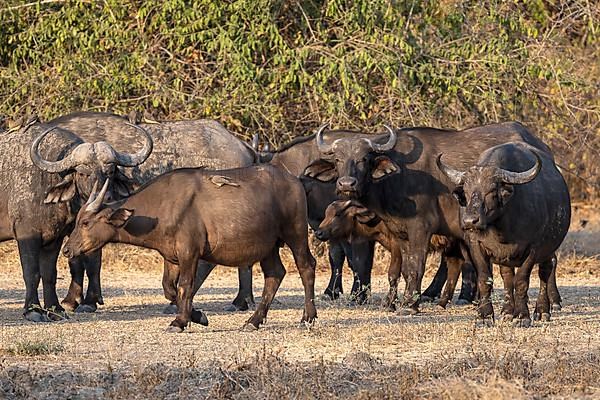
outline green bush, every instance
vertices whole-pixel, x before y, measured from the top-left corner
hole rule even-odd
[[[571,188],[580,198],[596,197],[600,168],[592,161],[600,155],[600,53],[599,38],[600,4],[585,0],[478,1],[356,0],[239,0],[235,1],[127,0],[47,1],[41,3],[7,0],[0,9],[0,113],[12,118],[35,112],[45,119],[77,110],[110,110],[122,113],[141,108],[160,118],[215,118],[245,138],[258,131],[275,145],[310,131],[328,119],[333,126],[375,131],[383,122],[399,126],[426,125],[449,128],[460,128],[497,121],[518,120],[528,125],[555,149],[559,163],[569,172]]]

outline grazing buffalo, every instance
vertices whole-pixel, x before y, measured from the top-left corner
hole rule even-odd
[[[484,318],[494,315],[490,299],[492,262],[505,266],[503,274],[507,296],[507,300],[502,312],[522,326],[529,326],[531,321],[527,303],[530,275],[534,265],[539,263],[540,290],[534,313],[535,319],[550,320],[550,305],[548,286],[552,271],[555,267],[555,252],[565,237],[570,224],[570,200],[567,186],[554,161],[547,153],[524,142],[513,142],[492,147],[483,152],[474,166],[463,171],[452,168],[441,161],[441,154],[437,159],[439,168],[457,187],[453,190],[460,206],[460,223],[465,232],[464,237],[478,272],[478,285],[480,292],[480,316]],[[514,279],[512,275],[514,267],[518,267]]]
[[[316,236],[321,240],[340,239],[351,237],[360,237],[378,242],[392,254],[388,271],[389,289],[388,295],[384,301],[383,306],[391,310],[395,310],[395,303],[397,296],[399,275],[402,271],[402,253],[405,252],[407,235],[396,236],[374,212],[368,209],[355,200],[337,200],[329,205],[326,211],[324,219],[316,232]],[[445,307],[452,298],[460,270],[463,264],[471,265],[467,250],[456,240],[449,240],[443,236],[433,235],[431,239],[430,251],[442,251],[442,265],[449,265],[448,282],[440,300],[439,306]]]
[[[179,169],[160,176],[126,199],[102,205],[108,181],[95,199],[91,200],[78,214],[75,228],[63,250],[65,256],[72,257],[98,250],[108,242],[128,243],[156,250],[170,262],[179,266],[180,276],[177,296],[178,314],[168,330],[180,333],[190,321],[208,323],[204,315],[192,312],[193,286],[199,259],[228,266],[250,265],[259,260],[265,279],[262,301],[246,325],[256,330],[264,320],[276,292],[285,274],[285,270],[279,255],[279,248],[285,243],[291,249],[305,288],[305,306],[302,320],[311,324],[316,317],[314,298],[315,261],[309,251],[306,200],[303,187],[297,178],[271,166],[263,165],[237,169],[212,172],[200,169]]]
[[[211,169],[224,169],[250,166],[257,160],[257,154],[248,145],[236,138],[219,123],[211,120],[173,121],[139,124],[153,141],[143,143],[138,136],[132,134],[125,118],[115,114],[94,112],[77,112],[51,120],[48,124],[70,130],[89,143],[100,143],[109,150],[135,148],[143,144],[146,150],[148,143],[153,143],[152,153],[143,164],[136,163],[135,168],[126,170],[105,161],[97,150],[91,148],[84,156],[85,160],[58,167],[51,163],[40,164],[41,169],[66,174],[58,189],[52,187],[51,192],[59,189],[63,192],[76,193],[85,201],[89,197],[91,188],[97,179],[101,185],[105,179],[109,180],[109,197],[116,200],[127,196],[140,186],[152,178],[176,168],[189,167],[205,167]],[[68,293],[63,302],[64,307],[81,311],[95,311],[97,302],[102,303],[100,287],[100,275],[101,253],[99,252],[69,260],[72,278]],[[228,310],[245,310],[253,303],[251,266],[239,269],[240,279],[240,291]],[[163,286],[165,297],[172,303],[164,312],[176,312],[175,305],[179,268],[165,260],[164,265]],[[203,265],[196,280],[197,289],[215,266],[202,261]],[[88,273],[89,283],[87,293],[83,299],[83,287],[84,271]],[[56,202],[64,199],[57,194],[50,201]],[[73,185],[72,175],[76,177],[77,185]],[[131,117],[130,122],[140,122]]]
[[[261,162],[268,162],[300,178],[305,188],[307,199],[309,224],[313,230],[317,229],[325,214],[325,210],[330,203],[336,200],[335,187],[335,174],[320,174],[318,179],[301,175],[307,166],[319,158],[319,151],[315,141],[315,134],[304,137],[296,138],[273,152],[265,151],[261,152]],[[368,298],[370,291],[371,272],[374,253],[374,241],[361,241],[331,240],[328,245],[331,275],[328,285],[325,291],[325,295],[332,299],[337,299],[343,291],[342,278],[342,269],[345,258],[354,273],[354,280],[351,291],[351,299],[360,304],[364,303]],[[356,132],[346,132],[342,134],[331,133],[325,135],[324,141],[332,141],[344,136],[356,135]]]
[[[95,169],[87,169],[87,154],[91,151],[104,161],[104,166],[114,168],[118,165],[133,166],[144,161],[152,148],[152,141],[140,128],[146,141],[142,149],[134,154],[116,152],[103,143],[86,143],[78,136],[70,132],[39,123],[35,118],[19,130],[0,135],[0,241],[13,239],[17,241],[26,289],[24,318],[34,321],[45,321],[62,319],[66,315],[56,296],[56,262],[63,239],[71,230],[77,213],[79,197],[76,188],[85,188],[85,176],[94,174]],[[45,310],[40,305],[37,290],[42,278]],[[54,134],[48,138],[42,148],[38,149],[40,142],[51,130]],[[64,171],[61,177],[59,170]]]
[[[437,234],[462,240],[465,234],[459,222],[458,207],[451,190],[454,185],[437,167],[436,155],[444,152],[446,160],[458,168],[465,168],[475,163],[479,154],[489,147],[513,141],[525,141],[552,159],[550,149],[520,124],[512,122],[485,126],[459,131],[453,131],[428,128],[412,128],[395,131],[387,127],[388,135],[355,135],[345,138],[342,131],[337,131],[342,137],[328,144],[322,138],[326,125],[320,128],[315,139],[322,157],[306,168],[305,175],[318,178],[324,174],[329,179],[332,174],[337,176],[336,190],[339,197],[359,200],[363,205],[377,214],[396,237],[407,235],[408,241],[403,257],[403,270],[406,269],[407,285],[404,302],[414,312],[418,312],[421,284],[431,236]]]

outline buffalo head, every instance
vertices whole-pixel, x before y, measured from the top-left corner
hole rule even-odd
[[[89,143],[83,143],[74,148],[66,157],[57,161],[49,161],[44,159],[39,152],[39,147],[44,138],[56,128],[56,126],[47,129],[38,137],[34,141],[30,149],[30,156],[34,164],[41,169],[49,173],[58,173],[65,174],[62,182],[50,188],[46,194],[45,203],[56,203],[71,200],[77,192],[82,199],[89,198],[94,183],[108,181],[110,186],[108,190],[108,198],[117,198],[126,196],[132,192],[133,188],[129,178],[117,167],[134,167],[144,162],[152,152],[153,142],[149,134],[141,127],[127,123],[126,124],[140,131],[143,135],[145,140],[143,148],[134,154],[122,153],[114,150],[112,146],[105,142]]]
[[[318,239],[324,241],[332,239],[346,239],[351,238],[352,234],[361,230],[358,224],[365,224],[372,225],[376,224],[379,220],[378,216],[358,202],[354,200],[338,200],[330,204],[326,209],[324,218],[315,234]]]
[[[330,144],[326,144],[323,139],[323,132],[329,125],[324,125],[317,130],[316,140],[321,158],[309,165],[304,171],[304,175],[323,181],[330,181],[337,177],[336,186],[336,191],[339,196],[346,198],[360,198],[364,193],[368,181],[379,181],[399,171],[400,168],[387,153],[394,148],[397,138],[395,131],[386,125],[385,127],[389,133],[387,140],[382,144],[367,137],[358,137],[340,138]]]
[[[528,183],[535,179],[541,168],[541,158],[534,152],[536,163],[528,170],[521,172],[515,172],[492,166],[474,166],[465,171],[458,171],[444,164],[441,160],[442,154],[438,155],[437,162],[438,167],[456,186],[453,194],[460,204],[460,222],[463,229],[472,230],[483,230],[501,216],[504,208],[510,200],[514,192],[514,186]]]
[[[92,192],[88,200],[80,210],[77,216],[75,227],[70,236],[63,249],[63,254],[70,258],[98,250],[111,240],[116,233],[117,229],[125,225],[133,214],[132,210],[121,208],[114,209],[102,205],[105,199],[107,194],[110,181],[106,179],[102,188],[98,194],[97,190],[97,182],[94,184]]]

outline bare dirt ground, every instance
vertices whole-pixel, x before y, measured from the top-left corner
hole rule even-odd
[[[210,326],[193,325],[181,335],[163,332],[173,317],[160,313],[166,304],[161,289],[162,264],[157,254],[128,247],[108,248],[103,271],[104,304],[96,314],[73,314],[67,322],[35,324],[21,318],[24,287],[14,243],[0,245],[0,398],[250,398],[405,398],[473,399],[568,398],[600,398],[600,226],[595,207],[577,206],[570,233],[559,260],[559,284],[564,306],[548,323],[536,323],[529,329],[500,323],[488,328],[476,327],[473,307],[450,306],[446,311],[425,304],[422,315],[407,317],[380,310],[378,304],[387,289],[385,271],[387,256],[379,254],[373,288],[374,303],[364,306],[349,306],[346,299],[334,302],[317,299],[319,321],[310,330],[298,323],[302,313],[303,292],[298,274],[291,264],[265,326],[253,333],[239,331],[251,312],[231,313],[221,311],[237,293],[237,273],[231,268],[216,269],[194,301],[208,314]],[[70,278],[65,260],[61,257],[59,269],[59,294],[64,296]],[[322,293],[329,277],[322,257],[317,277],[317,293]],[[260,296],[262,277],[255,267],[254,294]],[[530,290],[531,308],[537,295],[538,280],[534,277]],[[502,289],[495,289],[495,311],[499,312]],[[427,285],[437,258],[431,257]],[[349,291],[350,275],[345,275],[345,289]],[[495,276],[496,286],[501,288],[501,279]]]

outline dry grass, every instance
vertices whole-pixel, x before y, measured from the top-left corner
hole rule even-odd
[[[58,323],[34,324],[20,318],[24,290],[14,243],[0,245],[0,398],[241,398],[424,398],[447,399],[600,398],[600,276],[597,257],[582,257],[568,248],[560,258],[559,283],[565,306],[549,323],[536,323],[528,330],[498,323],[492,328],[476,328],[473,308],[450,306],[446,312],[426,304],[421,315],[412,318],[381,311],[376,303],[386,292],[386,277],[378,272],[373,280],[374,304],[357,307],[346,305],[346,299],[333,303],[318,298],[319,321],[310,331],[299,324],[303,295],[298,274],[290,267],[265,326],[253,334],[238,331],[250,313],[227,313],[221,310],[235,296],[237,285],[236,270],[220,268],[209,279],[195,301],[209,316],[210,327],[192,326],[182,335],[164,333],[172,317],[160,313],[165,304],[160,287],[162,269],[161,260],[155,253],[127,247],[111,248],[106,252],[103,280],[106,304],[95,314],[73,314],[70,320]],[[64,295],[68,284],[68,270],[62,258],[59,267],[59,294]],[[324,290],[329,276],[320,271],[317,281],[318,293]],[[260,295],[262,280],[256,267],[255,294]],[[380,255],[376,270],[385,271],[386,256]],[[534,278],[530,297],[536,299],[538,282]],[[497,311],[502,290],[495,290]],[[351,276],[344,275],[347,290]],[[582,232],[581,226],[574,225],[574,231]]]

